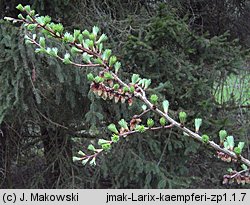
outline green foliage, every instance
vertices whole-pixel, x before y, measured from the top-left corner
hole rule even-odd
[[[221,43],[219,39],[213,41],[216,45],[210,46],[203,43],[208,39],[197,36],[185,29],[185,23],[178,19],[170,12],[163,12],[156,18],[152,18],[148,25],[142,23],[139,40],[134,42],[132,37],[128,39],[127,45],[129,49],[125,51],[125,56],[124,61],[131,61],[128,65],[136,65],[132,72],[137,73],[137,68],[143,68],[138,72],[144,76],[149,76],[155,83],[164,82],[152,92],[157,94],[160,99],[169,99],[172,109],[176,110],[180,107],[190,110],[197,104],[192,101],[194,95],[200,99],[200,105],[196,108],[197,112],[201,112],[207,108],[205,103],[209,98],[208,94],[212,85],[208,84],[212,78],[212,72],[217,69],[219,72],[225,64],[223,60],[217,68],[215,62],[220,59],[214,59],[224,49],[230,53],[235,50],[226,49],[226,40]],[[185,138],[180,140],[178,136],[172,135],[169,142],[165,141],[167,132],[162,132],[149,138],[147,133],[144,133],[146,140],[132,140],[128,139],[128,144],[117,148],[125,149],[109,159],[103,159],[104,162],[101,167],[96,170],[95,175],[90,181],[101,182],[103,177],[112,182],[111,186],[115,188],[120,187],[125,187],[166,188],[185,187],[191,182],[182,176],[187,176],[188,172],[184,165],[186,160],[190,158],[190,153],[194,153],[198,150],[199,146]],[[106,109],[106,107],[111,107],[109,103],[104,103],[93,98],[92,94],[87,95],[91,101],[84,123],[91,126],[91,131],[98,130],[93,127],[103,128],[100,122],[108,124],[116,119],[126,118],[126,116],[134,112],[140,105],[131,108],[131,110],[127,110],[124,106],[116,106],[111,109]],[[78,68],[76,72],[68,72],[79,77],[68,81],[69,83],[76,82],[77,89],[72,89],[73,93],[69,94],[67,98],[77,101],[77,97],[84,95],[83,93],[87,90],[86,81],[79,81],[80,75],[84,73]],[[77,38],[81,42],[84,36],[90,37],[93,42],[94,36],[88,32],[74,32],[73,38],[69,36],[69,42]],[[69,73],[58,67],[56,72],[60,78],[60,82],[64,83],[71,77],[65,76]],[[45,80],[49,82],[57,82],[58,78],[53,78],[49,75],[43,75]],[[205,49],[204,55],[210,52],[211,57],[211,63],[206,62],[210,60],[210,56],[204,58],[202,49]],[[90,160],[92,165],[95,165],[95,157],[92,160],[87,159],[81,162],[85,164]],[[115,62],[114,66],[118,72],[120,67],[119,62]],[[117,141],[118,136],[114,134],[112,137],[112,142]],[[87,47],[93,47],[92,42],[88,41],[85,45]],[[43,98],[36,97],[37,102],[43,103]],[[219,47],[217,54],[213,54],[215,46]],[[64,95],[57,101],[64,102]],[[68,106],[67,112],[70,113],[72,107]],[[123,159],[123,163],[116,163],[119,159]],[[64,91],[73,85],[67,87],[60,88]],[[105,59],[110,60],[111,53],[110,53]],[[65,62],[71,64],[71,57]],[[39,94],[39,89],[35,89],[34,93]],[[68,114],[68,119],[72,119],[72,115]],[[165,152],[162,161],[161,156],[162,152]],[[170,110],[170,114],[178,115]],[[117,85],[115,90],[119,90],[119,85]],[[144,27],[150,28],[145,32]],[[104,79],[97,79],[101,83]],[[166,151],[162,145],[166,144]],[[133,60],[140,56],[136,62]],[[61,1],[59,7],[64,4]],[[186,38],[190,33],[190,39]],[[132,94],[135,88],[132,86]],[[52,100],[54,95],[49,96]],[[210,74],[209,69],[213,70]],[[93,31],[94,34],[99,31]],[[81,82],[81,86],[77,86]],[[117,153],[116,149],[113,153]],[[78,114],[82,112],[77,111]]]
[[[165,126],[166,125],[166,121],[165,117],[161,117],[160,120],[160,122],[161,126]]]
[[[187,115],[186,112],[181,111],[179,114],[179,119],[181,124],[184,124],[185,123],[187,119]]]
[[[208,143],[209,141],[209,136],[207,135],[202,135],[202,142],[204,143]]]
[[[148,118],[147,121],[147,126],[149,127],[153,127],[154,125],[154,120],[150,118]]]
[[[154,94],[150,96],[150,100],[152,104],[156,104],[158,100],[158,96]]]
[[[196,133],[198,133],[201,125],[202,123],[202,119],[200,118],[196,118],[195,121],[195,129]]]

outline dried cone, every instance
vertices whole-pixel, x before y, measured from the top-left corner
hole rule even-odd
[[[240,184],[241,182],[241,176],[240,175],[235,178],[237,183]]]
[[[246,181],[244,176],[241,176],[241,184],[245,185]]]
[[[103,92],[102,88],[99,88],[97,92],[97,95],[100,96],[101,96]]]
[[[111,101],[114,97],[114,93],[110,92],[108,92],[108,96]]]
[[[115,95],[114,100],[115,98],[115,103],[118,103],[120,99],[120,96],[119,95]]]
[[[132,106],[133,102],[132,98],[129,98],[128,101],[128,105],[131,106]]]
[[[125,103],[126,99],[124,96],[122,96],[120,97],[121,103]]]
[[[141,119],[137,118],[136,119],[132,119],[130,122],[130,130],[134,130],[137,124],[139,124],[141,121]]]
[[[122,127],[121,127],[119,131],[120,131],[120,134],[122,134],[129,131],[129,130]]]
[[[108,95],[107,91],[103,91],[101,98],[102,97],[105,101],[107,99]]]
[[[248,184],[250,184],[250,177],[248,176],[245,177],[245,182]]]
[[[108,80],[107,82],[110,88],[111,87],[112,88],[114,84],[113,80]]]
[[[226,177],[225,176],[222,183],[224,184],[228,184],[229,179]]]

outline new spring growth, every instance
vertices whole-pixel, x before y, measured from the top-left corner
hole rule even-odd
[[[141,79],[138,84],[139,85],[145,90],[148,88],[151,83],[151,79],[147,79],[143,78],[145,79]]]
[[[143,125],[136,125],[135,130],[141,133],[143,133],[145,130],[145,126]]]
[[[96,164],[96,158],[95,157],[88,163],[92,166],[95,166]]]
[[[121,63],[117,61],[114,65],[115,70],[115,74],[117,74],[121,66]]]
[[[162,118],[161,116],[160,121],[161,126],[165,126],[166,124],[166,120],[163,116]]]
[[[71,64],[70,58],[70,54],[68,53],[67,52],[64,56],[63,63],[66,64]]]
[[[147,107],[144,103],[141,107],[144,112],[147,108]]]
[[[236,155],[240,155],[241,154],[245,143],[243,142],[239,142],[238,146],[234,148],[234,151]]]
[[[98,40],[97,39],[96,44],[100,44],[101,43],[108,40],[108,36],[107,38],[106,34],[102,34]]]
[[[154,94],[150,96],[150,100],[152,104],[156,104],[158,100],[158,96]]]
[[[110,49],[106,49],[103,53],[102,58],[104,61],[107,61],[111,55],[112,51]]]
[[[78,151],[78,155],[85,156],[87,155],[83,152],[81,151],[80,151]]]
[[[209,141],[209,136],[207,135],[202,135],[202,142],[204,143],[208,143]]]
[[[120,84],[114,84],[113,87],[114,90],[118,90],[120,86],[118,85]]]
[[[123,119],[121,119],[118,123],[121,127],[127,131],[129,130],[128,125],[128,123]],[[117,134],[117,133],[116,132],[116,134]]]
[[[148,118],[147,121],[147,126],[150,128],[154,126],[154,120],[150,118]]]
[[[87,78],[89,82],[90,80],[92,82],[94,79],[94,75],[92,73],[88,73],[90,74],[87,74]]]
[[[18,4],[18,6],[16,8],[22,12],[24,11],[24,6],[23,8],[22,4]]]
[[[199,131],[199,129],[202,123],[202,119],[200,118],[196,118],[195,121],[195,132],[198,133]]]
[[[98,141],[98,145],[102,146],[102,149],[105,151],[107,151],[111,149],[111,141],[110,141],[103,139],[99,139]]]
[[[186,122],[187,116],[188,115],[184,112],[182,110],[179,114],[179,118],[180,122],[182,125]]]
[[[117,60],[116,56],[111,56],[109,60],[109,66],[111,67],[115,64]]]
[[[116,134],[120,134],[119,133],[115,125],[115,123],[114,125],[113,123],[109,125],[108,128],[110,131]]]
[[[112,142],[117,143],[119,140],[119,135],[113,134],[111,138]]]
[[[129,90],[130,90],[131,93],[134,93],[135,91],[135,87],[134,86],[130,86]]]
[[[227,132],[224,130],[220,130],[219,133],[220,143],[221,147],[223,145],[225,140],[227,136]]]
[[[131,78],[132,84],[136,84],[140,79],[140,78],[139,74],[133,74]]]
[[[168,100],[164,100],[162,104],[163,106],[164,113],[168,114],[166,113],[168,113],[169,105],[169,101]]]
[[[74,162],[82,160],[82,158],[74,156],[73,155],[72,161],[73,159],[73,163]]]
[[[88,150],[92,151],[96,151],[95,147],[91,144],[88,146]]]
[[[227,137],[226,140],[227,138],[226,142],[224,142],[225,149],[226,148],[230,150],[233,151],[235,143],[234,145],[234,137],[232,136],[227,136]]]
[[[113,77],[111,73],[109,72],[105,72],[104,74],[104,78],[107,80],[109,80],[113,79]]]

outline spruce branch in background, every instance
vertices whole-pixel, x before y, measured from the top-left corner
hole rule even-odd
[[[188,120],[187,112],[180,111],[178,120],[173,119],[168,112],[169,108],[169,102],[165,99],[161,104],[158,96],[154,94],[149,97],[146,92],[151,83],[151,79],[142,78],[137,74],[133,74],[129,83],[121,79],[118,74],[121,64],[111,50],[104,47],[104,42],[109,38],[104,34],[99,34],[100,30],[95,25],[91,31],[85,30],[84,31],[76,30],[73,33],[65,32],[62,24],[52,22],[50,16],[39,16],[29,5],[25,6],[19,4],[16,8],[27,15],[19,14],[17,19],[7,17],[4,19],[15,22],[21,22],[26,29],[25,42],[36,46],[35,52],[45,54],[60,60],[65,64],[70,64],[79,67],[97,67],[100,71],[96,74],[88,73],[87,78],[90,82],[90,89],[104,100],[114,100],[115,103],[126,103],[130,106],[138,99],[144,103],[141,113],[132,117],[128,122],[122,119],[116,124],[111,124],[107,127],[111,133],[110,139],[99,139],[98,144],[98,148],[91,144],[87,148],[89,154],[79,151],[78,153],[79,157],[73,157],[73,161],[81,161],[83,165],[87,164],[96,165],[96,158],[103,152],[108,152],[116,142],[134,133],[140,133],[165,129],[175,128],[180,130],[188,136],[204,144],[205,147],[215,150],[217,155],[222,161],[240,163],[242,170],[238,171],[230,169],[228,170],[229,174],[224,175],[224,184],[234,182],[245,184],[250,182],[249,174],[250,161],[242,156],[242,152],[244,147],[244,142],[240,142],[235,147],[234,136],[228,136],[226,131],[222,130],[218,133],[219,137],[219,144],[216,143],[206,134],[199,135],[202,122],[201,117],[194,120],[195,132],[184,126]],[[68,52],[63,53],[56,47],[51,48],[46,46],[46,38],[55,38],[63,44],[67,44],[70,48]],[[154,113],[154,118],[149,118],[144,122],[142,116],[149,112]]]

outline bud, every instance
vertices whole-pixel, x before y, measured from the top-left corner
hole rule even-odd
[[[31,31],[35,29],[37,26],[36,24],[28,24],[27,29]]]
[[[154,94],[152,96],[151,94],[150,100],[152,104],[156,104],[158,100],[158,96]]]
[[[131,80],[132,80],[132,84],[136,84],[140,79],[139,74],[133,74]]]
[[[196,118],[195,121],[195,132],[198,133],[199,131],[199,129],[202,123],[202,119],[200,118]]]
[[[141,133],[143,133],[145,130],[145,126],[143,125],[136,125],[135,130]]]
[[[102,77],[98,76],[97,75],[94,79],[95,82],[98,83],[102,83],[104,80]]]
[[[130,86],[130,92],[133,93],[134,93],[135,90],[134,86]]]
[[[92,166],[95,166],[96,164],[96,158],[95,157],[88,163]]]
[[[87,78],[89,81],[93,81],[94,79],[94,77],[92,73],[88,73],[90,74],[87,74]]]
[[[18,6],[16,6],[16,10],[17,9],[23,12],[24,10],[24,6],[23,8],[22,4],[18,4]]]
[[[45,48],[45,38],[44,37],[40,37],[39,41],[39,45],[43,48]]]
[[[119,133],[115,125],[115,123],[114,125],[113,123],[109,125],[108,128],[110,131],[116,134],[120,134]]]
[[[86,156],[86,154],[81,151],[78,151],[78,154],[82,156]]]
[[[73,35],[75,40],[78,39],[79,34],[80,36],[81,31],[80,30],[76,30],[75,28],[74,33]]]
[[[125,93],[129,91],[129,88],[127,87],[123,87],[123,92]]]
[[[207,135],[202,135],[202,142],[204,143],[208,143],[209,141],[209,136]]]
[[[162,104],[163,105],[163,109],[166,114],[168,113],[169,105],[169,101],[168,100],[164,100]]]
[[[89,158],[84,159],[86,160],[82,160],[82,165],[86,165],[86,164],[89,160]]]
[[[96,40],[96,44],[99,44],[107,40],[109,38],[105,35],[107,34],[102,34],[98,40],[97,42]]]
[[[107,72],[104,73],[104,78],[108,80],[114,79],[113,78],[113,77],[111,73]]]
[[[117,74],[121,66],[121,63],[117,61],[114,66],[115,70],[116,75]]]
[[[94,42],[96,36],[92,33],[89,35],[89,39],[93,42]]]
[[[91,144],[88,146],[88,150],[93,151],[95,151],[96,150],[94,146]]]
[[[112,52],[110,49],[106,49],[103,53],[102,58],[104,60],[108,60],[108,59],[110,56]]]
[[[105,143],[107,144],[102,144],[102,149],[105,151],[107,151],[111,149],[111,144],[109,143]]]
[[[234,148],[234,144],[235,146],[234,141],[234,137],[232,136],[227,136],[227,141],[226,141],[228,145],[228,148],[232,151]]]
[[[116,62],[117,60],[116,56],[111,56],[109,60],[109,66],[113,66]]]
[[[236,147],[234,148],[234,152],[236,155],[240,155],[242,151],[240,148],[241,147]]]
[[[163,116],[162,118],[161,116],[160,121],[161,126],[165,126],[166,124],[166,120]]]
[[[110,141],[103,139],[99,139],[98,141],[98,145],[107,144],[105,143],[110,143]]]
[[[118,123],[120,126],[126,130],[129,130],[127,122],[123,119],[121,119]]]
[[[90,32],[85,29],[82,33],[83,36],[89,38],[90,33],[88,33]]]
[[[113,134],[111,138],[112,142],[117,143],[119,140],[119,135]]]
[[[119,88],[119,84],[114,84],[113,88],[114,90],[118,90]]]
[[[148,119],[147,120],[147,126],[149,127],[153,127],[154,123],[154,120],[150,118]]]
[[[68,53],[67,52],[64,56],[63,63],[66,64],[70,64],[71,63],[70,58],[70,54]]]
[[[26,5],[24,8],[24,9],[28,14],[31,10],[31,9],[30,5]],[[20,6],[19,5],[19,7],[20,7]]]
[[[94,36],[98,36],[97,35],[99,31],[99,28],[96,26],[95,25],[92,29],[92,34],[93,32]]]
[[[18,18],[23,20],[24,19],[25,19],[22,14],[18,14]]]
[[[227,136],[227,134],[226,130],[220,130],[219,133],[220,140],[220,144],[223,144]]]
[[[147,108],[147,107],[144,103],[141,107],[144,112]]]
[[[76,157],[75,156],[72,158],[73,162],[74,162],[82,160],[82,158]]]
[[[179,119],[181,124],[184,124],[186,122],[187,114],[184,112],[180,112],[179,115]]]
[[[82,52],[83,51],[79,49],[74,46],[74,47],[71,48],[71,53],[74,55]]]

